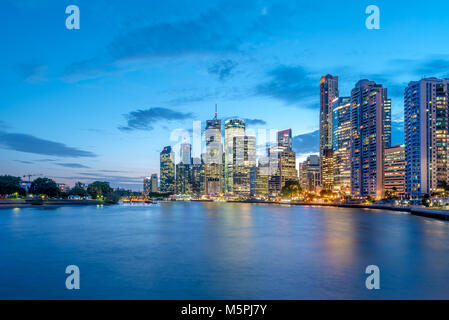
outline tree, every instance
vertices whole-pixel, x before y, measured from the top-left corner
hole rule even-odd
[[[75,195],[80,197],[84,197],[88,195],[87,191],[86,190],[81,182],[77,182],[73,188],[69,191],[69,195]]]
[[[298,197],[301,195],[302,191],[302,189],[299,183],[295,181],[286,181],[285,185],[284,186],[281,191],[281,196],[288,198],[291,198]]]
[[[60,191],[56,183],[56,182],[51,179],[47,178],[37,178],[32,182],[30,187],[29,190],[30,193],[40,195],[45,195],[49,197],[55,197],[59,195]]]
[[[13,194],[17,193],[21,195],[25,195],[25,191],[20,185],[21,179],[22,178],[13,176],[7,175],[2,175],[4,176],[0,176],[0,195],[6,195]]]
[[[320,196],[323,197],[330,196],[332,195],[332,191],[331,190],[323,189],[322,191],[321,189]]]
[[[422,203],[425,207],[429,207],[431,203],[430,196],[429,194],[425,194],[422,199]]]
[[[94,199],[104,198],[105,196],[113,191],[108,182],[106,182],[96,181],[88,185],[87,189],[87,193]]]

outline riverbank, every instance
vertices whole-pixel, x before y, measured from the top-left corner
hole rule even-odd
[[[428,208],[408,206],[409,207],[402,207],[385,205],[369,204],[350,204],[328,203],[323,203],[295,202],[287,202],[265,201],[259,201],[255,200],[249,201],[232,200],[227,202],[242,203],[248,203],[271,204],[284,205],[307,206],[335,207],[367,209],[384,210],[406,212],[415,215],[432,218],[449,221],[449,210]]]
[[[67,199],[53,200],[42,200],[30,199],[16,200],[0,199],[0,209],[15,208],[27,207],[42,206],[42,205],[47,206],[73,205],[101,205],[105,203],[103,201],[95,200],[71,200]]]

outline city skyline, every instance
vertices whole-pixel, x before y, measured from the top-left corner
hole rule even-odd
[[[41,174],[72,185],[77,181],[109,180],[112,185],[141,190],[143,177],[159,172],[159,154],[163,146],[171,145],[169,133],[178,128],[191,131],[193,121],[201,121],[201,129],[211,116],[213,106],[217,101],[222,122],[237,116],[245,120],[248,128],[277,130],[292,128],[292,143],[299,163],[311,154],[318,154],[319,104],[319,78],[328,73],[338,75],[340,96],[348,96],[356,81],[366,78],[386,87],[392,100],[392,145],[402,143],[404,91],[410,81],[418,81],[425,76],[448,77],[447,45],[438,40],[438,33],[449,25],[444,14],[447,3],[441,1],[442,10],[426,15],[429,9],[425,4],[415,2],[404,4],[378,1],[381,12],[381,30],[365,29],[365,4],[344,7],[332,2],[306,5],[283,0],[274,4],[251,1],[246,3],[198,2],[170,6],[170,2],[149,7],[143,2],[135,1],[136,7],[99,1],[95,3],[77,1],[81,11],[81,29],[74,32],[64,29],[65,9],[49,1],[24,1],[7,1],[0,17],[2,35],[9,50],[0,53],[5,76],[1,78],[2,102],[0,109],[0,158],[3,174],[22,176],[28,174]],[[171,39],[172,47],[157,46],[157,39]],[[32,17],[42,17],[38,28],[30,28]],[[420,47],[404,41],[411,33]],[[412,19],[418,12],[422,18],[419,25],[413,24]],[[139,39],[148,40],[139,46],[129,45]],[[325,48],[330,45],[333,49],[331,56]],[[24,49],[30,45],[37,49],[32,51]],[[372,46],[379,40],[382,46]]]

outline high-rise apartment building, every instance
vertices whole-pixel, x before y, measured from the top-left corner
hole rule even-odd
[[[333,124],[332,128],[333,134],[333,160],[334,164],[333,169],[333,189],[347,195],[350,191],[351,163],[351,101],[350,97],[340,97],[333,103]]]
[[[322,187],[329,190],[333,188],[333,166],[334,162],[333,157],[332,132],[332,122],[333,112],[332,107],[335,100],[339,97],[338,82],[338,76],[333,76],[328,74],[328,75],[321,77],[320,84],[320,159],[320,163]]]
[[[160,154],[160,188],[161,192],[175,192],[175,158],[174,153],[170,145],[163,148]]]
[[[240,137],[245,136],[245,125],[244,120],[238,119],[230,119],[225,121],[224,153],[224,188],[225,192],[229,193],[233,193],[233,184],[234,176],[233,172],[234,158],[234,137]]]
[[[449,173],[448,168],[448,147],[449,123],[449,79],[426,78],[419,81],[411,81],[405,89],[404,104],[405,146],[406,162],[406,191],[409,196],[414,197],[419,197],[437,190],[443,181],[447,182]]]
[[[405,147],[404,145],[397,145],[390,148],[385,148],[384,175],[384,185],[385,192],[390,191],[392,195],[399,196],[405,196],[406,172]]]
[[[365,197],[370,196],[375,199],[382,199],[384,192],[384,159],[385,137],[385,102],[387,99],[387,89],[372,81],[364,79],[359,81],[351,92],[351,195]]]

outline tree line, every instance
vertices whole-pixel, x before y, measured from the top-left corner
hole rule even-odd
[[[110,185],[109,182],[100,181],[96,181],[86,185],[78,181],[68,192],[61,191],[54,180],[47,178],[38,178],[32,181],[28,189],[28,191],[21,186],[21,179],[22,178],[8,175],[0,176],[0,196],[16,195],[17,196],[25,196],[29,195],[44,196],[50,198],[66,198],[69,196],[78,196],[82,198],[89,197],[93,199],[114,203],[118,202],[121,197],[137,195],[132,191],[118,188],[114,190]]]

